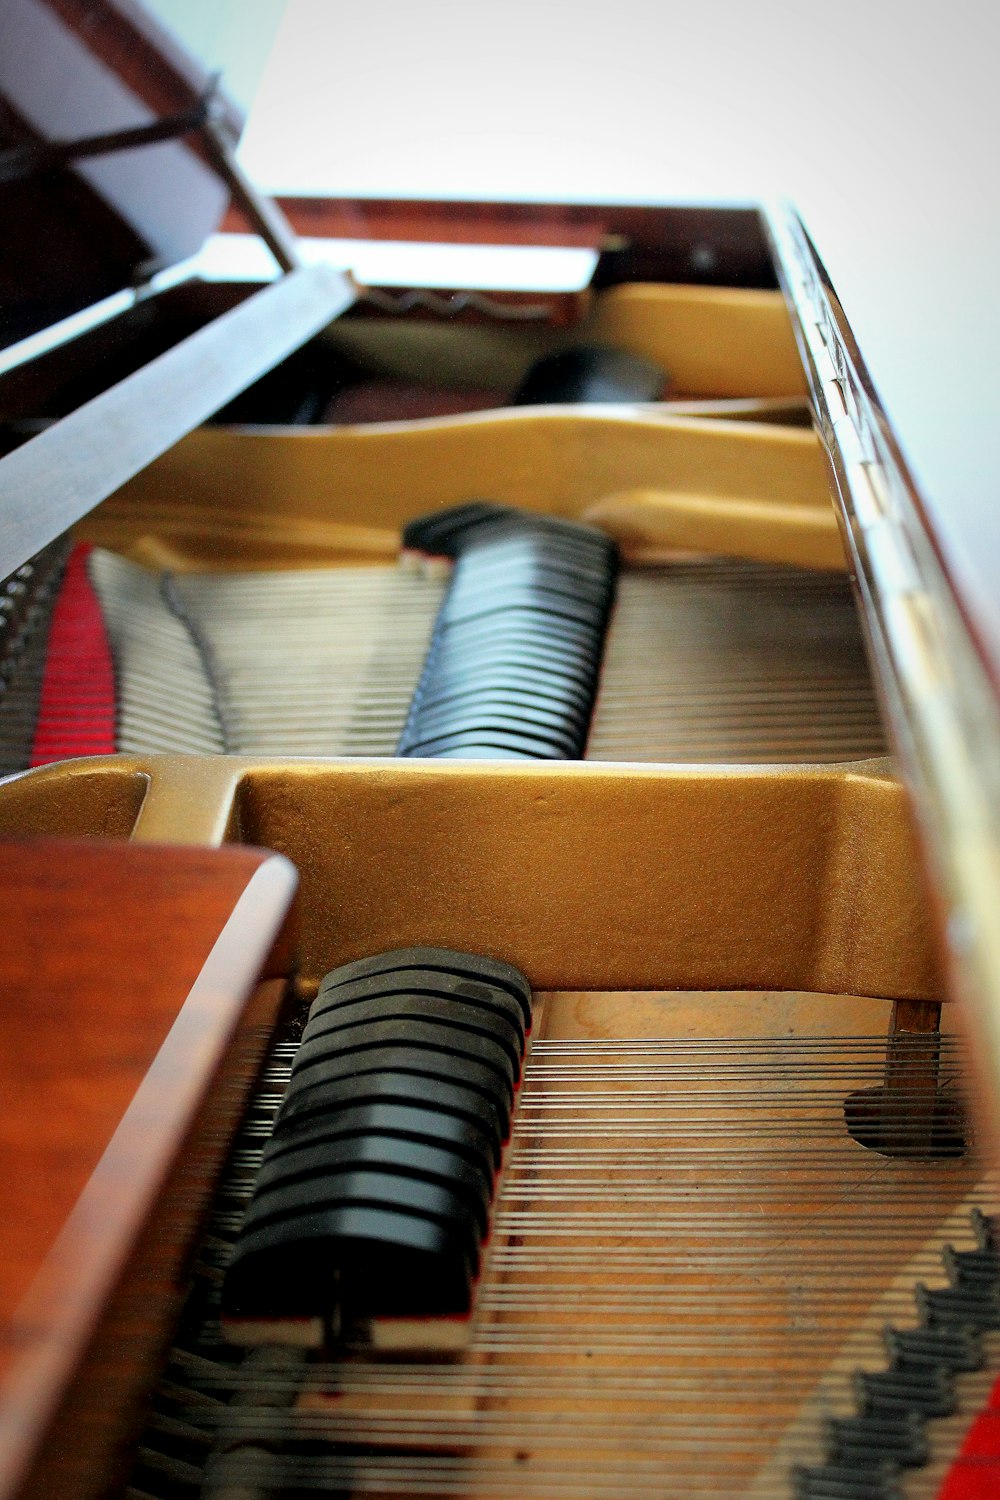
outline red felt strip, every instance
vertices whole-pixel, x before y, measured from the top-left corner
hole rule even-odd
[[[70,556],[52,617],[31,760],[32,767],[69,757],[106,754],[115,752],[115,688],[113,663],[101,608],[87,572],[88,546],[76,546]]]
[[[994,1386],[987,1401],[970,1426],[959,1455],[953,1463],[938,1493],[937,1500],[997,1500],[1000,1495],[1000,1380]]]

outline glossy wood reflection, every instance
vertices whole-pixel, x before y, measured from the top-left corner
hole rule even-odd
[[[48,841],[4,845],[0,884],[7,925],[0,960],[0,1146],[4,1162],[0,1198],[5,1247],[0,1267],[0,1493],[7,1493],[83,1349],[218,1068],[251,989],[282,926],[296,878],[287,862],[253,849],[191,850]]]

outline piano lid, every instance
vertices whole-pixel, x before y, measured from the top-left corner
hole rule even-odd
[[[0,331],[0,348],[194,253],[221,220],[230,191],[191,132],[210,95],[214,118],[234,141],[244,125],[240,109],[215,88],[213,78],[137,0],[6,0],[0,15]],[[55,151],[53,145],[89,141],[91,154]],[[161,128],[165,138],[141,141],[149,127]],[[108,149],[120,132],[127,132],[125,149]]]

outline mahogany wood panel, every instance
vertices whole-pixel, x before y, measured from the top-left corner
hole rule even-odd
[[[657,280],[773,288],[777,282],[758,214],[754,209],[730,207],[662,206],[327,198],[279,196],[278,203],[299,235],[356,239],[591,247],[602,251],[594,284],[605,285],[627,280]],[[241,231],[245,226],[236,209],[230,208],[221,228]]]
[[[47,841],[1,845],[0,898],[5,915],[5,940],[0,951],[0,1145],[3,1158],[0,1206],[6,1237],[0,1269],[0,1495],[9,1495],[79,1359],[197,1114],[254,985],[284,922],[297,878],[287,860],[237,846],[222,850]]]
[[[327,266],[312,266],[283,276],[29,441],[0,461],[0,503],[6,520],[0,546],[0,576],[6,576],[195,427],[339,315],[356,297],[352,282]]]
[[[0,347],[4,347],[113,292],[130,281],[135,267],[148,257],[148,249],[132,227],[70,170],[46,173],[42,191],[38,177],[3,184],[3,214],[0,218]],[[0,149],[28,144],[38,138],[6,98],[0,98]]]
[[[189,1269],[197,1239],[214,1198],[220,1171],[262,1064],[266,1059],[287,991],[285,979],[258,984],[241,1017],[240,1027],[206,1093],[204,1104],[177,1155],[176,1164],[146,1219],[127,1266],[106,1305],[85,1356],[68,1387],[16,1500],[52,1500],[53,1496],[72,1496],[74,1500],[104,1500],[119,1493],[134,1463],[134,1447],[148,1416],[149,1400],[163,1367],[164,1357],[189,1290]]]

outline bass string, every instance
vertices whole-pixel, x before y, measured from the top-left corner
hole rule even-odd
[[[102,549],[95,549],[89,563],[108,626],[119,674],[119,748],[135,750],[178,750],[262,753],[391,754],[420,671],[444,586],[440,581],[403,573],[392,566],[276,571],[241,574],[163,574],[160,582],[143,567]]]
[[[444,585],[441,579],[401,573],[392,566],[167,575],[164,598],[144,568],[97,548],[90,562],[121,670],[121,743],[131,749],[231,749],[249,753],[391,754],[420,670]],[[761,564],[694,564],[623,573],[588,750],[589,759],[709,760],[840,759],[883,753],[884,738],[849,595],[840,580],[818,584],[800,569],[777,579]],[[797,624],[804,609],[811,615],[808,635]],[[724,637],[718,631],[719,612],[728,622]]]
[[[748,562],[690,563],[627,571],[620,580],[588,750],[591,759],[707,760],[850,759],[884,752],[884,733],[861,643],[856,613],[844,579],[817,580],[803,570],[789,569],[780,577],[767,565]],[[800,629],[808,613],[809,631]]]
[[[871,1278],[891,1279],[915,1236],[930,1234],[977,1175],[972,1160],[929,1164],[878,1158],[847,1140],[843,1122],[844,1089],[884,1079],[886,1039],[856,1038],[866,1065],[823,1068],[839,1041],[769,1040],[764,1050],[792,1069],[813,1056],[815,1087],[728,1092],[714,1088],[680,1108],[621,1099],[621,1085],[671,1086],[671,1078],[622,1075],[612,1044],[535,1042],[528,1064],[515,1134],[494,1218],[493,1245],[472,1348],[459,1366],[380,1364],[359,1359],[303,1364],[291,1378],[243,1374],[204,1358],[187,1378],[228,1398],[210,1403],[218,1439],[206,1496],[223,1480],[315,1491],[334,1484],[360,1493],[505,1495],[659,1494],[678,1493],[731,1494],[717,1467],[741,1456],[751,1473],[768,1454],[844,1320],[851,1328],[872,1304]],[[243,1137],[226,1193],[238,1207],[215,1216],[213,1251],[203,1269],[220,1270],[260,1153]],[[687,1185],[636,1192],[636,1180],[703,1166],[724,1178],[692,1209]],[[864,1161],[864,1243],[844,1218],[844,1145]],[[310,1456],[223,1449],[250,1430],[277,1443],[322,1442],[351,1448]],[[629,1053],[680,1054],[698,1070],[743,1048],[734,1040],[723,1044],[628,1046]],[[550,1089],[548,1057],[558,1048],[575,1058],[569,1083],[576,1084],[580,1058],[593,1059],[597,1099],[590,1088]],[[737,1179],[753,1168],[784,1210],[773,1231],[747,1220],[755,1192]],[[795,1330],[773,1299],[793,1266],[816,1280],[811,1301],[798,1299]],[[277,1105],[295,1047],[287,1046],[254,1113],[261,1137]],[[796,1210],[832,1188],[834,1222],[796,1222]],[[353,1394],[373,1400],[376,1410],[338,1414],[307,1407]],[[915,1319],[911,1285],[882,1300],[901,1324]],[[910,1269],[944,1285],[939,1252],[930,1247]],[[747,1134],[747,1115],[785,1106],[788,1119]],[[637,1145],[609,1151],[606,1142],[610,1110]],[[567,1111],[569,1146],[549,1148],[554,1110]],[[699,1259],[692,1268],[662,1246],[690,1235]],[[997,1197],[993,1180],[985,1180],[978,1197],[987,1210]],[[815,1459],[810,1440],[791,1446],[790,1458]],[[211,1317],[202,1332],[205,1352],[217,1352]],[[905,1104],[927,1101],[920,1089],[896,1096]],[[467,1416],[440,1408],[441,1401],[470,1405]],[[614,1277],[608,1281],[608,1238],[614,1239]],[[579,1282],[586,1275],[603,1277],[598,1291]],[[273,1401],[294,1403],[288,1412],[266,1411]],[[617,1456],[623,1433],[630,1441],[627,1461]],[[704,1143],[704,1131],[718,1131],[721,1144]],[[801,1168],[800,1145],[817,1153]],[[675,1278],[651,1292],[650,1277]],[[692,1128],[679,1144],[677,1120]],[[750,1070],[762,1076],[758,1046]],[[376,1450],[359,1457],[358,1442]],[[662,1128],[649,1138],[650,1118]]]

